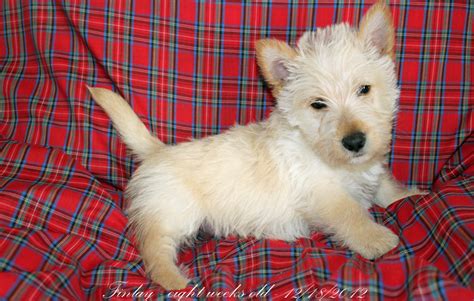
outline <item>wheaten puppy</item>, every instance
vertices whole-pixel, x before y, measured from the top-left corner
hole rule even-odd
[[[263,238],[290,240],[306,236],[316,227],[328,233],[352,250],[369,259],[380,257],[398,244],[398,237],[387,228],[374,222],[366,209],[374,203],[384,207],[401,198],[418,193],[416,189],[405,189],[393,179],[384,166],[385,158],[390,146],[392,124],[399,94],[393,60],[394,32],[389,11],[384,4],[378,3],[372,7],[364,17],[358,30],[343,23],[305,33],[294,48],[278,40],[263,40],[256,43],[258,63],[277,100],[277,104],[267,121],[235,127],[222,134],[173,146],[165,145],[153,136],[121,97],[105,89],[89,88],[93,98],[107,113],[126,144],[141,162],[127,188],[127,197],[130,204],[128,213],[139,243],[138,247],[151,278],[167,289],[179,289],[185,287],[188,280],[175,263],[178,246],[192,238],[203,223],[219,236],[233,234]]]

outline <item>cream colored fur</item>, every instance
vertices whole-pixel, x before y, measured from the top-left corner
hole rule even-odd
[[[277,106],[266,121],[233,128],[219,135],[167,147],[151,135],[123,98],[105,89],[89,88],[93,98],[107,112],[126,144],[141,161],[127,188],[127,197],[130,204],[128,213],[139,243],[139,249],[151,278],[167,289],[179,289],[186,286],[188,279],[175,264],[177,248],[191,239],[203,224],[219,236],[233,234],[263,238],[290,240],[309,235],[311,230],[317,228],[331,234],[349,248],[369,259],[377,258],[398,245],[398,237],[387,228],[374,222],[367,210],[374,203],[386,207],[397,199],[419,193],[416,189],[408,190],[397,183],[387,171],[384,162],[391,140],[392,124],[399,94],[391,52],[393,48],[393,30],[388,9],[381,2],[372,7],[362,22],[364,26],[359,31],[343,23],[320,29],[313,33],[305,33],[294,48],[280,41],[264,40],[257,43],[257,54],[259,66],[277,98]],[[355,131],[366,133],[366,145],[357,153],[347,150],[340,141]],[[319,98],[323,99],[327,107],[318,111],[310,105]],[[362,85],[371,85],[370,93],[361,96],[358,91]]]

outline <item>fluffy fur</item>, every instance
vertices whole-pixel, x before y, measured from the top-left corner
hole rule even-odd
[[[177,247],[193,237],[201,226],[205,225],[220,237],[232,234],[262,238],[290,240],[306,236],[316,227],[330,234],[352,250],[369,259],[380,257],[398,244],[398,237],[387,228],[374,222],[366,209],[374,203],[386,207],[397,199],[419,193],[416,189],[408,190],[396,182],[384,167],[384,159],[389,149],[393,119],[399,94],[393,60],[393,30],[389,11],[384,4],[378,3],[371,8],[362,21],[361,29],[357,30],[345,24],[339,24],[305,33],[294,48],[281,41],[265,40],[257,42],[257,59],[262,72],[277,99],[277,106],[266,121],[233,128],[219,135],[171,146],[167,146],[151,135],[123,98],[105,89],[89,88],[93,98],[107,112],[126,144],[141,161],[127,188],[127,197],[130,203],[128,213],[139,243],[139,249],[151,278],[167,289],[179,289],[186,286],[188,279],[175,264]],[[350,151],[341,141],[355,133],[363,133],[366,141],[360,150]],[[369,93],[360,92],[364,85],[370,85]],[[323,103],[323,108],[312,107],[315,102]]]

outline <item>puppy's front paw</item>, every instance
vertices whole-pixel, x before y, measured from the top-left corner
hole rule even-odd
[[[364,257],[368,259],[373,259],[378,258],[397,246],[399,242],[399,238],[392,231],[385,227],[374,223],[370,223],[369,225],[353,236],[349,238],[347,242],[346,242],[350,249],[358,253]]]
[[[419,190],[419,189],[414,187],[406,190],[405,191],[402,195],[401,198],[404,198],[416,195],[423,196],[428,194],[431,192],[424,190]]]

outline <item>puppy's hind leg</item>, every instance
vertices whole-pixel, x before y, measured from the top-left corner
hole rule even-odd
[[[179,194],[176,188],[174,198],[167,194],[159,194],[153,198],[148,195],[143,195],[134,199],[129,210],[130,222],[135,233],[138,243],[138,248],[144,262],[146,271],[154,282],[159,284],[168,290],[179,289],[186,287],[188,280],[176,265],[177,250],[182,243],[196,234],[202,222],[203,218],[198,207],[192,201],[192,196],[185,193],[185,190],[181,190],[182,194]]]
[[[161,285],[167,290],[184,289],[189,281],[183,274],[176,264],[176,257],[179,244],[184,239],[175,233],[174,234],[169,231],[163,231],[163,229],[157,225],[154,225],[141,240],[140,252],[143,258],[147,272],[153,281]]]

